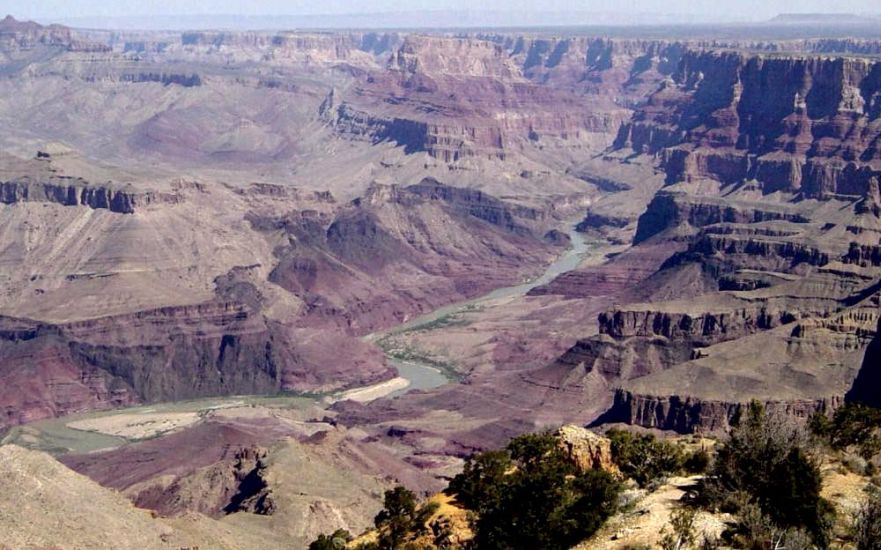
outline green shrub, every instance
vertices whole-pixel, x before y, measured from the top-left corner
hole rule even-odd
[[[404,547],[413,539],[427,532],[426,522],[437,509],[437,505],[418,507],[415,493],[402,486],[398,486],[393,489],[386,491],[384,495],[384,508],[377,515],[373,521],[379,532],[378,547],[382,550],[396,550]]]
[[[497,501],[502,487],[505,475],[513,465],[509,453],[505,450],[493,450],[481,453],[467,460],[462,473],[454,477],[449,486],[449,491],[455,494],[458,501],[464,506],[479,513],[482,505]]]
[[[348,542],[352,540],[351,534],[347,531],[343,529],[339,529],[329,535],[320,534],[318,538],[309,545],[309,550],[342,550],[346,548]]]
[[[876,493],[872,493],[861,507],[856,516],[853,527],[853,534],[856,550],[881,550],[881,495]]]
[[[663,550],[681,550],[689,547],[694,544],[697,538],[694,525],[696,514],[694,510],[689,508],[682,508],[671,513],[670,525],[662,530],[663,536],[659,544]]]
[[[511,441],[505,450],[482,453],[468,460],[464,469],[449,485],[461,503],[475,512],[475,544],[476,548],[538,549],[555,550],[568,548],[595,533],[616,510],[621,487],[619,482],[606,472],[598,470],[579,473],[561,450],[556,439],[551,434],[526,434]]]
[[[612,458],[623,474],[637,482],[641,487],[645,487],[652,482],[672,474],[682,471],[685,461],[685,456],[680,447],[669,442],[656,439],[653,435],[636,435],[626,431],[618,430],[611,430],[606,434],[611,441]]]
[[[741,516],[751,508],[743,501],[752,501],[758,509],[761,518],[766,518],[770,525],[780,527],[782,531],[803,529],[810,533],[816,545],[824,549],[828,544],[828,533],[835,514],[831,504],[820,496],[822,486],[819,465],[804,451],[804,435],[796,428],[776,418],[769,418],[761,404],[754,403],[749,406],[746,417],[733,429],[727,442],[719,449],[713,466],[701,490],[701,496],[708,502],[719,505],[739,501],[738,508]]]
[[[683,465],[683,469],[690,474],[703,474],[707,472],[711,464],[712,460],[709,452],[704,449],[700,449],[686,455]]]
[[[817,411],[809,417],[808,426],[809,432],[818,440],[822,442],[828,442],[832,432],[832,422],[828,416],[823,412]]]
[[[841,407],[835,412],[831,424],[830,440],[833,447],[837,449],[844,449],[851,446],[866,447],[860,452],[865,458],[865,453],[870,452],[869,457],[878,452],[879,442],[876,431],[881,424],[881,410],[860,404],[848,403]]]
[[[815,546],[811,536],[803,530],[791,528],[782,528],[776,525],[768,516],[764,514],[759,506],[750,502],[742,507],[737,522],[722,535],[731,547],[752,550],[780,549],[791,550],[812,550]]]

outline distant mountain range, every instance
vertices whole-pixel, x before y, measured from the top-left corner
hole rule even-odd
[[[777,15],[768,22],[774,24],[820,24],[843,25],[855,25],[859,26],[868,25],[877,25],[881,19],[881,14],[862,14],[840,13],[831,14],[819,13],[785,13]]]
[[[652,13],[628,14],[585,11],[547,12],[530,12],[475,10],[437,10],[433,11],[415,11],[314,15],[248,15],[228,14],[86,17],[65,18],[58,20],[40,19],[44,23],[60,23],[80,28],[162,30],[226,29],[231,30],[249,30],[369,28],[373,29],[388,28],[459,28],[633,25],[724,23],[746,22],[747,18],[721,18],[702,14],[664,14]]]
[[[738,17],[681,13],[645,13],[631,14],[585,11],[540,11],[532,12],[477,10],[435,10],[315,15],[262,15],[216,14],[136,16],[86,16],[62,18],[36,18],[40,23],[59,23],[78,28],[128,30],[278,30],[305,29],[425,29],[579,27],[620,27],[690,25],[717,25],[782,26],[800,25],[840,27],[869,27],[878,25],[881,15],[852,14],[784,13],[764,22],[752,20],[747,16]]]

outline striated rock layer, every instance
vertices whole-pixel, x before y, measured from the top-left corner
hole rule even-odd
[[[869,59],[813,57],[809,56],[771,57],[731,52],[689,52],[684,55],[672,83],[662,87],[620,132],[615,145],[662,156],[669,183],[710,178],[727,185],[753,181],[763,193],[783,192],[800,193],[806,197],[867,196],[870,180],[881,172],[881,151],[878,136],[881,113],[881,64]]]

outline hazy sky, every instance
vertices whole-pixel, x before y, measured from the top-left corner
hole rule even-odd
[[[366,13],[421,10],[453,10],[556,11],[593,10],[605,12],[684,13],[729,17],[762,19],[784,12],[825,12],[880,13],[881,7],[879,0],[567,0],[409,0],[405,1],[377,0],[93,0],[0,0],[0,12],[12,14],[18,18],[61,19],[83,16],[105,16],[180,15],[207,14],[288,15]]]

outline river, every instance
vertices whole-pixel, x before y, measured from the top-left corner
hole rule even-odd
[[[489,293],[473,299],[448,305],[410,320],[389,330],[365,336],[366,341],[376,342],[386,336],[406,332],[432,323],[447,316],[455,314],[485,302],[524,295],[532,289],[548,283],[560,275],[577,268],[591,251],[597,248],[600,242],[588,239],[584,234],[576,231],[574,225],[568,232],[570,239],[570,247],[548,267],[541,276],[517,285],[496,289]],[[386,397],[398,395],[414,390],[425,390],[444,385],[451,381],[441,370],[429,364],[413,359],[403,360],[387,354],[388,363],[398,370],[398,376],[410,381],[406,387],[390,393]]]
[[[119,416],[119,422],[143,422],[139,415],[145,413],[166,413],[195,412],[200,414],[213,409],[253,404],[299,407],[311,406],[316,402],[314,397],[288,395],[271,397],[263,396],[231,396],[153,405],[107,411],[94,411],[80,415],[38,421],[14,428],[0,441],[0,445],[12,443],[57,454],[68,452],[88,452],[117,447],[135,440],[92,431],[79,430],[68,426],[74,420]],[[588,254],[601,243],[590,241],[573,229],[569,231],[571,246],[538,277],[528,282],[498,289],[477,298],[447,306],[410,320],[389,330],[366,336],[365,340],[376,342],[385,336],[419,328],[451,314],[455,314],[472,306],[493,300],[523,295],[533,288],[551,281],[559,275],[576,268]],[[403,360],[387,355],[389,364],[397,368],[398,378],[372,386],[352,390],[323,398],[325,404],[352,397],[364,402],[383,397],[391,397],[415,390],[425,390],[448,384],[451,380],[439,369],[418,360]]]

